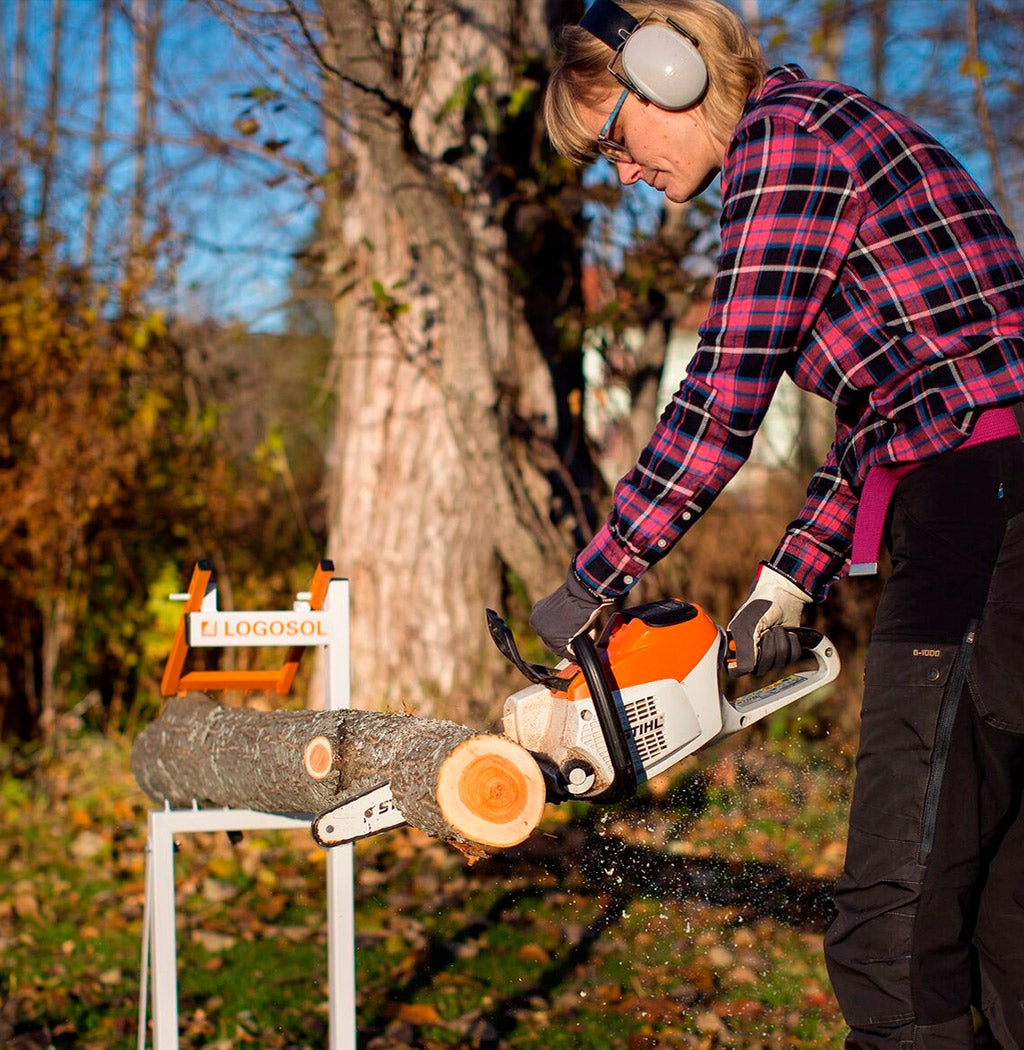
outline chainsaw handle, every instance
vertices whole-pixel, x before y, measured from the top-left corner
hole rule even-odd
[[[815,651],[825,637],[823,633],[812,628],[799,626],[783,628],[790,634],[796,637],[800,644],[802,658],[814,657]],[[735,655],[735,643],[730,632],[724,631],[725,638],[724,655],[724,662],[727,670],[733,674],[736,662]]]
[[[594,642],[589,633],[583,632],[572,640],[573,654],[587,684],[602,733],[607,745],[614,773],[612,783],[599,794],[587,797],[589,801],[614,802],[634,796],[637,788],[637,779],[633,759],[614,698]]]
[[[803,655],[808,656],[812,656],[814,651],[825,637],[823,633],[812,628],[802,627],[786,628],[786,630],[795,635],[800,642]]]
[[[815,660],[815,667],[808,671],[798,671],[722,705],[722,726],[715,739],[747,727],[779,709],[805,696],[836,678],[841,666],[834,644],[822,633],[811,628],[788,628],[800,638],[803,657]]]

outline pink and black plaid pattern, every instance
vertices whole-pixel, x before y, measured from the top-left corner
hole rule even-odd
[[[806,502],[769,563],[819,598],[848,563],[859,490],[871,465],[922,460],[953,448],[967,437],[980,409],[1024,398],[1024,261],[1011,233],[960,163],[920,127],[848,86],[810,80],[794,65],[772,71],[759,97],[751,100],[728,146],[722,177],[721,253],[710,313],[702,329],[700,349],[634,469],[618,483],[609,520],[574,561],[581,580],[602,596],[620,596],[694,524],[744,461],[782,374],[835,404],[836,442],[809,485]]]

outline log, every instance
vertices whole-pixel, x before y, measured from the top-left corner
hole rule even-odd
[[[264,711],[223,706],[202,692],[171,699],[160,716],[139,735],[133,747],[130,766],[138,784],[152,800],[177,808],[194,804],[311,816],[389,779],[394,798],[409,824],[472,855],[479,856],[523,842],[538,825],[546,801],[543,775],[530,753],[506,737],[479,733],[457,723],[408,715],[355,711]]]

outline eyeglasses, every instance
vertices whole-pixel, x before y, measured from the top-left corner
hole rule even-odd
[[[598,153],[613,163],[630,163],[633,159],[625,144],[610,137],[610,133],[626,99],[631,92],[631,88],[626,88],[622,92],[598,135],[596,147]]]

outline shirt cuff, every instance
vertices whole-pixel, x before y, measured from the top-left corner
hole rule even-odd
[[[847,556],[820,545],[804,533],[787,533],[772,556],[766,564],[790,579],[816,601],[822,601],[833,582],[846,573]]]
[[[577,553],[573,565],[576,574],[587,587],[603,599],[613,600],[627,593],[651,564],[624,547],[614,536],[606,523],[598,532],[586,547]]]

